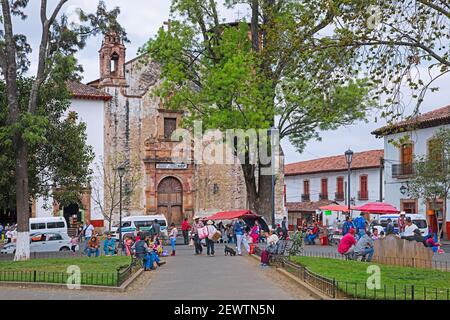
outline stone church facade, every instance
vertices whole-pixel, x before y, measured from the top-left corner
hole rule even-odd
[[[180,126],[184,113],[166,109],[159,99],[153,95],[153,90],[160,82],[160,67],[154,62],[138,58],[126,62],[126,48],[120,38],[114,35],[106,35],[99,52],[100,78],[87,85],[105,93],[112,97],[104,102],[104,160],[107,166],[112,167],[118,157],[131,168],[124,177],[125,188],[127,188],[127,175],[138,176],[138,182],[129,200],[124,204],[123,215],[144,215],[165,214],[169,222],[181,223],[183,217],[192,218],[194,214],[204,216],[220,211],[248,208],[245,183],[240,165],[210,165],[191,163],[173,163],[171,157],[173,149],[178,142],[170,140],[171,133]],[[278,176],[276,186],[276,214],[284,215],[284,176],[281,169]],[[283,168],[283,157],[280,157],[280,168]],[[113,220],[118,220],[117,213]]]

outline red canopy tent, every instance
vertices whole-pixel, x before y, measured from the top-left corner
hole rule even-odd
[[[323,211],[327,210],[332,211],[336,211],[349,212],[348,207],[349,206],[342,205],[338,205],[330,204],[332,205],[328,205],[324,206],[318,208]],[[351,210],[355,210],[355,207],[351,207]]]
[[[241,218],[245,219],[249,218],[253,218],[253,219],[262,217],[249,210],[237,210],[233,211],[219,212],[207,218],[209,220],[231,220],[237,218]]]
[[[396,208],[388,203],[375,202],[373,203],[368,203],[362,206],[354,208],[354,210],[355,210],[367,213],[378,214],[393,214],[401,212]]]

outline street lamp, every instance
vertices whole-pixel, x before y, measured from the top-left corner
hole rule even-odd
[[[117,169],[118,174],[120,183],[119,184],[119,247],[121,253],[122,251],[122,204],[122,180],[125,173],[125,167],[122,165],[120,165]]]
[[[350,197],[351,199],[350,186],[350,181],[351,169],[351,165],[353,157],[354,152],[350,149],[345,152],[345,156],[348,167],[348,198],[347,196],[348,201],[348,205],[349,215],[350,213],[351,208],[351,204]]]
[[[279,142],[279,140],[274,138],[279,138],[278,132],[278,128],[272,127],[268,130],[271,140],[271,204],[272,210],[271,214],[272,224],[272,228],[274,229],[276,228],[275,215],[275,165],[276,161],[275,156],[275,152],[277,145]]]

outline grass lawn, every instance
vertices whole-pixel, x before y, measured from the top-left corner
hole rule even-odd
[[[330,279],[335,279],[338,283],[339,289],[350,295],[361,298],[380,299],[406,299],[411,299],[413,285],[414,287],[414,299],[447,299],[450,292],[450,272],[446,272],[437,270],[385,265],[355,261],[349,261],[325,258],[305,257],[292,257],[293,261],[305,266],[311,271],[319,274]],[[368,278],[371,274],[366,273],[369,265],[379,265],[381,272],[381,289],[377,290],[370,289],[366,289],[366,283]]]
[[[27,261],[16,262],[10,261],[0,261],[0,281],[44,282],[53,283],[65,283],[70,274],[66,273],[69,266],[78,266],[81,271],[81,284],[106,285],[111,286],[117,284],[117,268],[130,265],[130,257],[122,256],[109,257],[105,256],[101,256],[97,258],[87,258],[87,257],[63,259],[34,259]]]

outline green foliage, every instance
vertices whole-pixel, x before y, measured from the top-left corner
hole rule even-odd
[[[72,113],[67,117],[63,117],[69,106],[68,93],[66,88],[50,85],[44,85],[40,91],[38,108],[34,114],[22,111],[20,122],[10,125],[8,121],[8,106],[5,96],[5,83],[0,80],[0,123],[0,148],[2,152],[0,156],[0,206],[13,207],[13,200],[15,196],[14,184],[15,162],[14,150],[11,137],[15,130],[20,130],[28,144],[29,152],[29,185],[32,197],[43,196],[48,196],[50,192],[54,190],[54,197],[62,203],[77,201],[82,190],[88,185],[90,173],[89,165],[93,159],[91,147],[86,145],[86,125],[79,122],[76,115]],[[28,78],[21,78],[18,83],[20,98],[20,106],[23,111],[27,109],[29,93],[34,79]]]
[[[217,12],[217,5],[214,1],[200,0],[172,0],[172,19],[168,30],[161,28],[156,37],[152,38],[142,50],[161,65],[163,83],[154,93],[163,99],[166,107],[189,110],[189,115],[185,120],[185,125],[189,127],[194,119],[202,119],[205,129],[254,128],[269,128],[274,125],[281,131],[281,138],[288,136],[300,152],[309,139],[318,137],[318,130],[327,130],[365,118],[366,110],[374,104],[367,97],[373,83],[357,76],[357,72],[348,66],[354,57],[355,50],[332,47],[318,49],[315,38],[319,37],[325,43],[335,43],[333,38],[321,36],[319,31],[334,25],[333,17],[338,9],[346,6],[346,1],[315,1],[311,3],[284,1],[257,1],[259,9],[258,20],[258,44],[256,48],[252,40],[252,25],[245,20],[237,24],[225,24]],[[228,8],[234,9],[237,4],[233,1],[225,1]],[[242,1],[250,7],[251,1]]]

